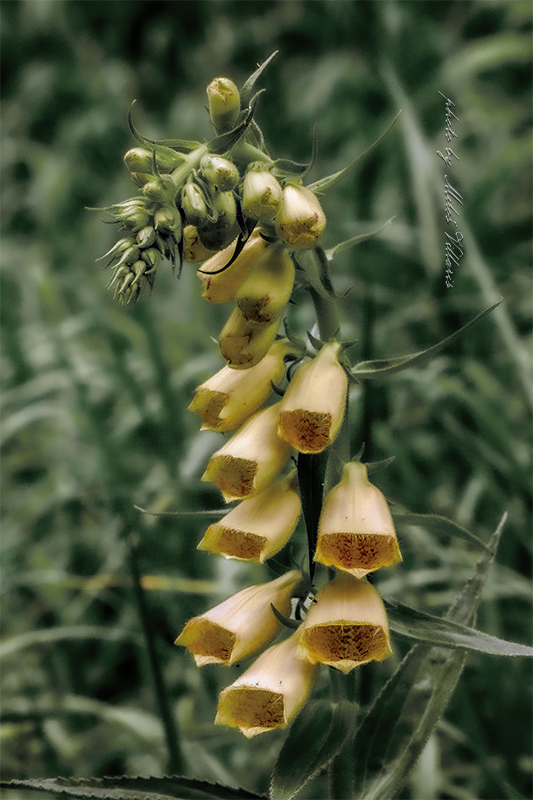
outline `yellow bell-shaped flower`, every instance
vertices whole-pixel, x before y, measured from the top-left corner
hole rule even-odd
[[[201,270],[197,274],[203,284],[202,297],[215,304],[225,303],[233,300],[236,292],[251,267],[269,247],[269,243],[260,236],[258,231],[254,231],[244,245],[240,253],[229,267],[223,269],[229,262],[235,250],[237,239],[231,242],[228,246],[216,253],[202,264]]]
[[[259,363],[247,370],[239,370],[226,366],[198,387],[188,409],[197,413],[202,419],[202,430],[212,430],[222,432],[237,430],[248,418],[262,407],[273,392],[272,384],[279,385],[285,373],[284,357],[294,349],[287,339],[280,339],[273,343],[267,353]]]
[[[197,666],[213,663],[230,665],[239,660],[247,658],[268,645],[281,629],[282,625],[271,609],[271,604],[284,615],[290,615],[292,594],[302,577],[299,571],[293,570],[272,581],[262,584],[248,587],[222,602],[201,615],[195,617],[188,621],[174,643],[186,647],[194,656]]]
[[[285,727],[299,712],[309,696],[317,676],[317,667],[307,661],[296,658],[296,652],[299,641],[299,630],[293,635],[268,649],[231,685],[220,693],[215,724],[239,728],[244,735],[249,738],[267,731]]]
[[[260,325],[271,324],[281,316],[291,295],[294,283],[295,271],[294,264],[285,246],[279,242],[270,245],[268,249],[253,264],[235,294],[235,300],[240,311],[246,321]]]
[[[279,318],[267,325],[257,325],[246,320],[238,307],[235,307],[223,328],[218,339],[220,353],[227,362],[229,366],[235,369],[248,369],[259,363],[265,356],[275,339],[279,326]]]
[[[402,560],[394,525],[387,501],[379,489],[369,482],[365,465],[358,462],[349,462],[344,467],[341,480],[328,494],[324,501],[319,522],[317,547],[314,560],[327,566],[333,566],[350,573],[359,578],[384,566],[390,566]]]
[[[310,189],[302,185],[289,185],[284,186],[279,210],[276,219],[276,232],[280,239],[295,248],[304,249],[314,246],[322,234],[326,224],[326,217],[316,196]]]
[[[344,417],[348,384],[348,378],[337,357],[341,346],[334,341],[323,346],[315,358],[305,363],[297,369],[281,401],[279,435],[294,446],[300,453],[316,453],[325,449],[336,437]]]
[[[197,549],[221,554],[225,557],[262,563],[275,554],[287,543],[295,529],[301,514],[301,501],[296,487],[295,470],[288,475],[275,481],[253,496],[242,501],[218,522],[210,525]]]
[[[201,480],[213,482],[221,491],[226,502],[247,497],[261,490],[277,477],[289,459],[291,449],[291,445],[278,437],[277,432],[279,409],[279,402],[256,413],[230,438],[224,446],[214,453]]]
[[[339,572],[334,579],[323,587],[316,595],[315,602],[311,606],[302,628],[298,656],[312,663],[322,663],[336,668],[346,674],[356,667],[372,660],[380,661],[391,655],[388,621],[384,605],[376,589],[365,579],[358,579],[348,574]]]

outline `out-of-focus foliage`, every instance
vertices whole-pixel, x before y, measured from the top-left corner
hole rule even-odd
[[[108,205],[136,192],[122,164],[122,153],[133,144],[125,119],[134,98],[137,125],[148,137],[211,137],[204,88],[213,77],[226,74],[239,83],[275,49],[257,114],[273,154],[302,161],[311,155],[313,123],[318,122],[318,160],[310,181],[339,169],[376,139],[400,108],[403,114],[387,139],[321,200],[328,217],[325,247],[395,219],[381,234],[335,260],[334,284],[343,299],[344,339],[359,339],[350,352],[354,360],[389,357],[421,349],[443,338],[501,296],[498,311],[427,365],[353,389],[352,453],[365,441],[365,461],[396,457],[378,483],[390,500],[414,512],[444,514],[487,540],[505,509],[510,516],[479,614],[480,629],[521,643],[530,641],[530,467],[531,183],[531,8],[529,2],[380,2],[280,0],[198,2],[16,0],[2,4],[2,286],[3,458],[2,591],[3,597],[2,778],[164,773],[167,767],[162,727],[151,692],[145,651],[130,585],[123,529],[125,512],[135,529],[157,649],[182,735],[187,774],[264,792],[281,738],[276,734],[243,743],[240,734],[212,727],[217,692],[238,674],[238,668],[197,670],[186,654],[171,644],[186,620],[245,585],[294,565],[299,550],[287,548],[265,568],[237,566],[196,551],[205,520],[136,515],[133,504],[160,511],[218,509],[221,498],[198,478],[221,435],[197,432],[197,421],[185,411],[194,388],[221,364],[214,342],[228,309],[204,305],[193,268],[186,264],[180,281],[162,268],[152,296],[128,311],[114,305],[96,259],[112,245],[115,232],[85,207]],[[471,655],[456,694],[402,796],[416,798],[491,798],[531,796],[531,683],[528,663]],[[383,595],[436,614],[450,604],[471,572],[476,556],[466,543],[407,526],[400,531],[405,562],[375,579]],[[454,287],[446,290],[444,190],[445,106],[439,90],[455,103],[453,183],[463,197],[458,226],[465,236],[465,254],[454,271]],[[398,638],[393,660],[361,670],[357,691],[361,705],[372,700],[407,648]],[[312,308],[302,292],[289,312],[290,325],[302,333],[313,324]],[[309,786],[306,798],[325,796],[321,778]],[[325,672],[316,697],[329,691]]]

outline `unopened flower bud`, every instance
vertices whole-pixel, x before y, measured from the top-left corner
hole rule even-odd
[[[155,268],[159,265],[161,258],[161,254],[159,250],[155,248],[148,248],[144,250],[143,249],[141,257],[144,262],[151,268]]]
[[[173,233],[178,239],[181,228],[181,218],[178,209],[173,205],[166,205],[156,210],[154,217],[154,224],[155,230],[164,233]]]
[[[191,179],[186,182],[182,189],[181,196],[181,206],[188,222],[195,226],[202,226],[207,224],[208,220],[208,212],[205,198],[203,192],[197,184]]]
[[[310,248],[316,244],[326,226],[326,217],[316,196],[311,190],[302,185],[289,185],[284,187],[279,211],[276,220],[276,232],[280,239],[293,247],[300,249]]]
[[[297,482],[294,471],[287,476],[275,481],[256,494],[240,503],[219,521],[208,528],[197,549],[221,554],[225,557],[262,563],[280,551],[289,540],[297,525],[301,512],[301,502],[296,486]]]
[[[234,82],[224,77],[220,77],[215,79],[208,85],[207,90],[209,109],[211,119],[218,133],[223,133],[230,130],[235,126],[240,110],[240,98],[238,89]]]
[[[127,151],[124,156],[124,162],[129,171],[132,173],[136,172],[141,173],[151,173],[153,164],[152,153],[145,148],[137,147]]]
[[[145,184],[143,188],[143,194],[150,200],[163,203],[173,199],[176,193],[176,187],[171,176],[163,174]]]
[[[316,602],[311,605],[301,633],[298,656],[312,663],[323,663],[347,673],[356,667],[372,660],[380,661],[388,657],[391,653],[388,622],[385,607],[376,589],[365,579],[358,579],[345,573],[337,573],[334,579],[323,587],[316,595]]]
[[[237,290],[246,276],[250,268],[261,256],[265,252],[269,245],[259,234],[259,232],[254,231],[244,245],[238,256],[228,268],[221,271],[224,266],[228,264],[235,250],[237,239],[225,248],[217,253],[202,265],[201,270],[197,274],[203,284],[202,297],[213,303],[225,303],[234,299]]]
[[[152,175],[154,167],[153,155],[153,151],[141,147],[129,149],[124,156],[124,162],[130,173],[148,174]],[[170,172],[182,163],[184,157],[174,152],[169,148],[164,149],[159,147],[156,152],[156,163],[157,169],[161,172]]]
[[[195,264],[204,262],[209,259],[214,255],[213,251],[206,248],[201,241],[196,227],[192,225],[186,225],[183,229],[183,257],[186,262]]]
[[[131,172],[131,176],[133,180],[138,187],[142,189],[147,183],[151,181],[152,177],[150,173]]]
[[[299,641],[299,632],[297,631],[287,639],[269,648],[231,685],[220,693],[215,724],[239,728],[247,738],[273,729],[284,728],[298,713],[306,701],[312,689],[317,676],[317,667],[304,660],[297,658],[296,653]]]
[[[384,566],[390,566],[402,560],[394,525],[387,501],[379,489],[369,482],[365,465],[358,462],[349,462],[344,467],[341,480],[327,495],[323,505],[319,523],[317,548],[314,561],[343,570],[359,578]]]
[[[150,224],[151,220],[151,214],[141,201],[136,203],[131,202],[123,205],[121,209],[117,210],[114,215],[116,219],[123,222],[135,233]]]
[[[200,171],[204,178],[213,186],[221,192],[229,191],[235,188],[239,182],[240,176],[237,167],[229,160],[220,156],[210,155],[205,155],[200,162]]]
[[[243,184],[242,210],[246,216],[262,221],[271,220],[275,217],[280,207],[282,195],[282,190],[277,178],[260,162],[253,162],[248,168]]]
[[[294,282],[295,268],[284,244],[277,242],[269,246],[261,257],[252,266],[245,279],[236,292],[235,298],[237,305],[245,319],[249,322],[262,325],[274,323],[283,312],[292,292]]]
[[[237,429],[253,414],[262,407],[273,391],[272,384],[279,384],[285,373],[284,357],[294,349],[287,339],[280,339],[272,344],[267,353],[259,363],[246,370],[238,370],[225,366],[196,389],[195,396],[188,409],[196,412],[202,419],[202,430],[213,430],[224,432]]]
[[[225,445],[212,455],[202,479],[214,483],[221,491],[226,502],[250,496],[264,488],[279,474],[289,459],[291,448],[289,444],[278,437],[277,433],[279,402],[256,413],[227,441]]]
[[[291,443],[295,448],[304,453],[317,453],[325,449],[336,437],[344,416],[348,382],[347,376],[337,357],[340,349],[340,343],[332,342],[323,346],[317,356],[297,369],[281,402],[279,435]]]
[[[239,308],[235,308],[229,317],[221,332],[218,340],[220,353],[233,369],[247,369],[253,367],[261,361],[273,343],[279,327],[279,320],[275,320],[269,325],[256,325],[245,320]]]
[[[271,609],[271,603],[281,613],[288,616],[291,610],[291,599],[293,591],[303,578],[298,570],[293,570],[270,582],[246,588],[199,616],[193,618],[185,626],[175,643],[187,647],[193,655],[197,666],[213,663],[229,665],[253,655],[269,644],[281,629],[282,625]]]
[[[141,230],[137,235],[137,241],[140,247],[148,247],[154,243],[155,239],[155,228],[151,226],[147,226]]]

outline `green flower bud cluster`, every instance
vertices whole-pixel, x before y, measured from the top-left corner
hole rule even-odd
[[[146,289],[151,290],[161,262],[166,259],[180,268],[183,260],[199,263],[226,249],[233,241],[240,250],[256,224],[261,225],[272,243],[277,239],[289,250],[313,247],[324,230],[326,218],[314,193],[300,182],[307,167],[284,159],[274,161],[268,156],[260,129],[253,118],[257,95],[253,95],[253,86],[263,67],[260,67],[245,83],[240,93],[233,81],[222,77],[214,79],[207,88],[210,116],[217,135],[207,143],[184,140],[151,140],[140,134],[129,117],[130,128],[140,144],[127,151],[123,161],[139,191],[135,197],[99,210],[107,211],[119,226],[120,238],[106,255],[112,275],[109,285],[118,301],[125,305],[133,305]],[[234,247],[227,259],[227,264],[238,254]],[[291,283],[283,278],[283,288]]]

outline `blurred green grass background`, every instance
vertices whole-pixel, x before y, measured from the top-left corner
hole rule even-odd
[[[375,481],[391,500],[415,512],[445,514],[486,540],[505,510],[509,515],[500,553],[478,617],[481,629],[514,641],[531,642],[531,372],[531,7],[529,2],[284,0],[183,2],[47,0],[13,0],[1,4],[2,110],[2,601],[2,779],[64,775],[163,774],[167,766],[164,741],[148,678],[146,656],[126,568],[122,515],[135,504],[160,511],[218,509],[220,496],[199,478],[220,436],[198,432],[197,420],[186,409],[195,386],[221,366],[214,341],[228,310],[203,303],[193,268],[186,264],[180,281],[162,267],[152,295],[127,311],[114,304],[98,259],[114,242],[115,230],[86,206],[103,206],[135,194],[121,157],[133,143],[126,121],[128,107],[137,98],[136,123],[145,136],[209,138],[205,85],[218,74],[241,81],[276,48],[280,53],[268,68],[257,116],[272,154],[304,161],[311,155],[313,123],[318,122],[318,160],[309,181],[339,169],[376,139],[401,107],[402,116],[386,139],[322,200],[328,219],[325,247],[396,218],[379,236],[338,257],[334,282],[343,299],[344,339],[358,339],[353,359],[383,358],[421,349],[448,335],[501,296],[502,306],[428,365],[353,389],[352,453],[365,441],[365,460],[396,459]],[[212,727],[217,692],[234,678],[236,669],[195,668],[187,654],[171,644],[187,618],[242,587],[295,564],[300,552],[295,543],[262,569],[224,562],[195,549],[205,526],[201,520],[135,516],[142,573],[153,577],[147,597],[158,652],[181,731],[189,774],[265,792],[280,734],[245,742],[239,733]],[[451,705],[403,795],[406,799],[531,797],[531,675],[528,663],[472,655]],[[437,540],[419,528],[400,530],[404,563],[375,578],[382,594],[440,614],[471,572],[476,555],[460,542]],[[453,99],[457,116],[452,182],[463,196],[459,226],[465,237],[465,254],[455,272],[453,289],[445,289],[444,162],[435,154],[446,147],[444,102],[438,91]],[[369,702],[408,646],[397,639],[395,657],[361,676],[360,702]],[[299,293],[289,321],[302,333],[313,324],[311,304]],[[305,797],[325,796],[319,779]],[[317,693],[328,691],[324,676]]]

